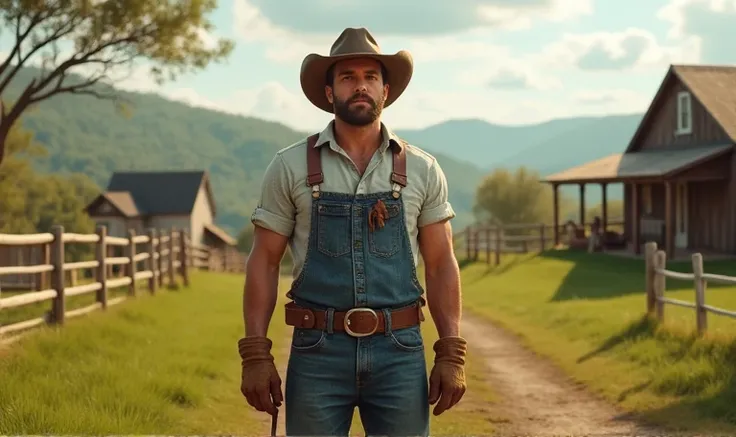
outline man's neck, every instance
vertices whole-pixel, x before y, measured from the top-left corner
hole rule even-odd
[[[336,117],[334,125],[334,135],[337,142],[343,150],[350,154],[363,155],[368,154],[372,155],[382,142],[381,121],[377,120],[369,125],[363,126],[355,126],[345,123]]]

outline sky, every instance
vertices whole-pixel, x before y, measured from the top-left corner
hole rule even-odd
[[[426,127],[449,119],[476,118],[499,124],[520,125],[579,115],[619,114],[645,111],[670,64],[736,64],[736,34],[736,0],[298,0],[219,0],[218,8],[210,17],[216,29],[202,37],[211,40],[222,37],[234,40],[236,48],[224,64],[211,64],[203,71],[157,87],[141,67],[134,76],[118,84],[126,89],[158,93],[190,104],[277,121],[301,130],[321,130],[332,116],[312,106],[304,96],[298,83],[301,62],[308,53],[328,54],[332,44],[345,27],[366,27],[386,54],[408,49],[415,61],[412,82],[397,102],[384,111],[383,120],[394,129]]]

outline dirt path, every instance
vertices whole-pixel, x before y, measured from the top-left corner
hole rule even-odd
[[[584,388],[572,381],[550,362],[525,348],[514,335],[472,314],[464,311],[462,331],[473,348],[473,352],[482,356],[488,369],[488,380],[499,397],[499,403],[490,407],[493,422],[498,431],[497,435],[585,435],[590,436],[665,435],[651,428],[640,426],[610,405],[589,393]],[[477,328],[484,325],[483,330]]]

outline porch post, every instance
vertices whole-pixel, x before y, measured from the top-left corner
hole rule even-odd
[[[631,208],[632,232],[632,243],[634,247],[634,252],[637,256],[641,253],[640,234],[640,226],[639,201],[638,197],[639,187],[637,183],[631,183],[632,201]]]
[[[672,182],[668,180],[664,181],[665,193],[665,250],[667,259],[673,259],[675,254],[674,240],[673,213]]]
[[[552,184],[553,192],[553,218],[554,236],[555,246],[559,245],[560,241],[559,222],[559,195],[558,184]]]
[[[586,184],[582,183],[579,185],[580,193],[579,216],[580,225],[584,230],[585,228],[585,185]]]
[[[602,195],[602,229],[604,232],[607,231],[608,216],[607,211],[607,183],[601,183]]]

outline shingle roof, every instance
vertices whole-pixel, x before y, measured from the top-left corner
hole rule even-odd
[[[101,195],[106,198],[106,199],[118,209],[119,209],[121,213],[128,217],[135,217],[141,215],[130,193],[126,191],[121,192],[115,191],[109,191]]]
[[[213,224],[204,224],[205,231],[208,231],[225,243],[229,245],[237,245],[237,240],[232,237],[225,231],[217,226]]]
[[[138,210],[142,215],[159,214],[189,214],[193,209],[200,185],[207,177],[207,173],[203,171],[174,171],[170,172],[115,172],[112,176],[107,188],[107,192],[129,192]],[[214,204],[212,204],[213,213],[214,215]]]
[[[571,168],[544,178],[545,182],[603,182],[607,181],[611,182],[627,178],[641,177],[641,178],[662,176],[673,173],[690,165],[707,160],[732,149],[733,145],[724,145],[671,149],[665,149],[647,150],[622,154],[615,154]]]
[[[673,65],[672,70],[689,89],[693,94],[730,137],[732,141],[736,142],[736,66],[681,65]]]

